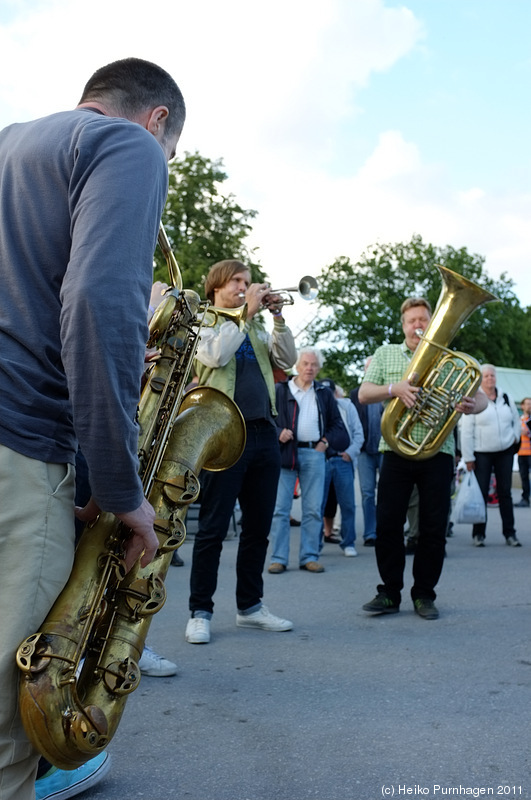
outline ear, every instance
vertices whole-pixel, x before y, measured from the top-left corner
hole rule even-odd
[[[169,114],[169,109],[165,106],[158,106],[150,111],[146,126],[147,130],[156,137],[163,131],[166,120]]]

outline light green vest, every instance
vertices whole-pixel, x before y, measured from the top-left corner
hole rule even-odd
[[[213,368],[206,366],[196,358],[194,362],[194,369],[199,381],[199,385],[207,385],[220,390],[234,400],[234,396],[236,377],[236,359],[234,355],[225,366]],[[267,332],[255,323],[251,322],[247,330],[251,343],[268,390],[273,417],[277,415],[275,400],[275,386],[272,368],[269,355],[269,350]],[[234,324],[231,320],[221,324]]]

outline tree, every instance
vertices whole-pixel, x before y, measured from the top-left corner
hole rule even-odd
[[[441,264],[462,275],[498,297],[501,302],[489,303],[474,311],[449,344],[450,348],[466,352],[482,362],[522,368],[528,364],[531,344],[531,309],[522,310],[513,290],[513,281],[504,274],[497,280],[492,279],[483,271],[484,257],[467,253],[466,247],[457,250],[449,246],[441,248],[426,244],[418,234],[406,243],[375,245],[369,248],[356,264],[346,257],[341,257],[322,271],[318,279],[320,316],[309,325],[306,335],[309,341],[322,347],[326,365],[322,372],[347,387],[358,384],[366,357],[382,344],[403,340],[400,319],[400,305],[407,296],[425,296],[434,309],[441,291],[442,279],[436,265]]]
[[[241,259],[251,270],[253,281],[263,281],[264,277],[259,265],[253,262],[254,251],[247,246],[246,240],[252,229],[250,222],[256,215],[256,211],[243,209],[237,202],[233,193],[222,194],[219,187],[227,178],[227,174],[223,171],[221,159],[214,161],[199,154],[186,152],[184,156],[173,161],[169,167],[169,186],[168,197],[162,220],[174,254],[179,265],[185,289],[194,289],[204,298],[203,282],[210,266],[218,261],[229,258]],[[165,258],[157,247],[155,279],[167,281],[167,273]]]

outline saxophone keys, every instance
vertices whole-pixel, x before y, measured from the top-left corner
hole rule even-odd
[[[42,633],[38,632],[26,638],[18,648],[16,656],[17,666],[26,674],[35,674],[44,671],[50,663],[52,655],[52,651],[50,646],[44,639]]]
[[[141,673],[138,665],[132,658],[127,658],[120,662],[113,662],[105,668],[103,678],[106,688],[113,694],[121,696],[129,694],[135,690],[139,684]]]
[[[125,591],[126,602],[135,617],[143,617],[150,616],[158,612],[164,604],[166,600],[166,591],[164,583],[158,576],[150,576],[147,578],[138,578],[129,585]]]

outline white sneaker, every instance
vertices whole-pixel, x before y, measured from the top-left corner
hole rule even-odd
[[[202,617],[193,617],[188,620],[185,633],[185,638],[187,642],[197,644],[210,643],[210,620]]]
[[[274,615],[268,610],[266,606],[262,605],[259,610],[251,614],[243,615],[238,613],[236,619],[236,624],[241,627],[258,628],[264,630],[281,632],[282,631],[288,631],[293,628],[293,624],[290,620],[283,619]]]
[[[347,557],[356,557],[358,554],[354,546],[348,546],[343,549],[343,554]]]
[[[144,675],[155,677],[166,677],[175,675],[177,672],[177,665],[159,655],[149,646],[145,645],[139,664],[140,671]]]

